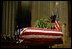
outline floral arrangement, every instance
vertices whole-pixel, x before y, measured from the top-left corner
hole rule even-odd
[[[35,27],[40,28],[53,28],[55,26],[51,23],[51,19],[50,18],[48,19],[40,19],[36,20]]]

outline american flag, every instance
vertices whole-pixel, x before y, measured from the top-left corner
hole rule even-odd
[[[60,24],[61,26],[58,15],[55,20],[55,28],[57,31],[61,31],[61,27]]]
[[[24,28],[23,31],[20,32],[20,36],[19,41],[22,42],[26,42],[24,41],[29,42],[30,42],[34,43],[32,42],[36,43],[40,42],[38,43],[42,42],[46,43],[50,44],[48,45],[57,43],[60,44],[61,42],[61,45],[63,41],[62,40],[63,33],[59,31],[55,30],[57,29],[50,30],[52,29],[40,28],[33,28],[29,27],[31,28]]]
[[[60,22],[56,20],[55,21],[55,28],[57,31],[61,31]]]

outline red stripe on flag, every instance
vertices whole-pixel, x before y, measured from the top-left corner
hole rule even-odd
[[[56,22],[55,20],[55,27],[57,31],[58,29]]]
[[[61,30],[60,25],[58,21],[55,21],[55,26],[56,30],[60,31]]]

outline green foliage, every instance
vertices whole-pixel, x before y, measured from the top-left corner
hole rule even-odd
[[[36,21],[35,26],[35,27],[40,28],[50,28],[55,26],[51,23],[51,19],[40,19]]]

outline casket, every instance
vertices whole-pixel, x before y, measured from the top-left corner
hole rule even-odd
[[[63,44],[63,38],[62,40],[63,34],[61,31],[57,31],[56,29],[52,29],[42,28],[36,28],[28,27],[26,28],[22,28],[24,29],[20,32],[20,36],[19,41],[25,44],[32,45],[50,45],[59,44]]]

